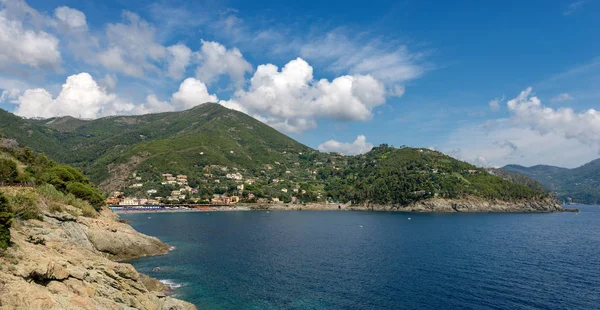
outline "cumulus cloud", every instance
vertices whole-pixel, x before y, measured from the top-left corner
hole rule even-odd
[[[59,39],[52,35],[44,31],[26,27],[20,19],[12,19],[17,17],[9,12],[8,7],[0,12],[0,67],[4,67],[19,64],[37,68],[47,67],[52,68],[58,68],[62,60],[59,48]]]
[[[574,139],[586,144],[594,146],[600,149],[600,112],[594,109],[589,109],[584,112],[578,113],[569,108],[560,108],[556,109],[544,107],[538,97],[532,95],[532,88],[530,87],[523,91],[515,98],[507,102],[508,109],[512,115],[512,121],[517,124],[526,126],[542,134],[555,133],[563,136],[568,139]]]
[[[562,93],[550,99],[550,102],[553,103],[558,103],[568,101],[570,101],[574,99],[570,94],[566,93]]]
[[[217,42],[211,42],[202,40],[202,45],[196,56],[200,64],[197,69],[196,74],[197,78],[204,81],[209,84],[215,81],[219,77],[223,75],[228,75],[233,83],[237,86],[243,85],[245,78],[245,73],[252,73],[252,66],[249,62],[245,60],[241,52],[236,48],[228,50],[224,46]]]
[[[61,24],[72,30],[83,31],[87,31],[87,26],[86,17],[84,13],[78,10],[66,6],[62,6],[55,9],[54,13],[57,20],[61,22]]]
[[[4,89],[0,95],[0,102],[5,102],[7,101],[15,104],[16,100],[20,94],[20,90],[15,88],[11,89]]]
[[[546,164],[571,167],[575,167],[597,158],[600,147],[600,114],[597,110],[591,109],[579,113],[570,108],[561,108],[555,109],[543,106],[539,98],[533,95],[533,89],[530,87],[520,93],[516,98],[509,100],[506,104],[510,114],[510,119],[489,120],[482,124],[470,125],[459,128],[450,134],[446,141],[439,146],[440,150],[458,158],[483,166],[501,166],[514,163],[524,165]]]
[[[290,132],[299,132],[316,126],[316,119],[325,118],[343,121],[361,121],[370,119],[372,115],[372,110],[385,102],[385,89],[383,84],[369,75],[347,75],[336,78],[331,81],[323,79],[317,81],[313,80],[313,68],[300,57],[291,61],[280,70],[277,66],[270,64],[260,65],[251,79],[248,90],[238,90],[231,100],[220,102],[226,106],[247,113],[283,131]]]
[[[208,90],[205,84],[199,80],[192,78],[187,78],[181,83],[178,91],[172,95],[172,102],[174,106],[178,109],[188,109],[207,102],[211,102],[216,103],[218,100],[217,96],[209,94]]]
[[[509,120],[499,120],[489,124],[478,124],[462,127],[452,132],[438,148],[441,151],[454,157],[482,167],[499,167],[509,164],[518,164],[528,166],[543,164],[570,167],[576,167],[597,158],[597,148],[573,139],[569,139],[559,133],[551,132],[544,135],[530,128],[517,127]]]
[[[358,135],[355,141],[348,143],[340,142],[332,139],[327,141],[323,143],[318,146],[318,150],[325,152],[335,152],[350,155],[363,154],[369,151],[373,148],[373,144],[367,141],[366,137],[363,135]]]
[[[99,85],[105,88],[109,91],[113,91],[116,88],[118,79],[117,78],[115,75],[107,74],[105,76],[98,81]]]
[[[176,79],[180,79],[184,75],[186,67],[189,64],[192,52],[186,45],[182,44],[177,44],[168,47],[167,49],[169,54],[168,59],[168,68],[167,72],[170,77]]]
[[[177,92],[172,95],[169,101],[162,101],[154,94],[148,95],[144,103],[134,104],[123,100],[113,93],[105,86],[97,83],[90,74],[84,72],[68,77],[59,94],[54,98],[47,90],[40,88],[27,90],[20,96],[18,90],[12,91],[4,91],[0,97],[0,101],[11,99],[17,106],[15,114],[26,117],[38,117],[47,118],[61,116],[71,116],[79,118],[96,118],[104,116],[122,114],[145,114],[188,109],[206,102],[217,102],[217,96],[209,93],[205,84],[193,78],[188,78],[182,82]],[[102,79],[103,83],[117,83],[108,75]],[[113,89],[115,85],[111,85]]]
[[[26,117],[42,117],[46,118],[66,115],[83,118],[94,118],[98,116],[104,107],[115,101],[115,95],[107,93],[104,89],[98,86],[89,73],[80,73],[80,74],[69,76],[63,85],[60,94],[54,99],[50,93],[43,89],[27,89],[18,99],[18,106],[14,113]]]
[[[143,76],[146,71],[154,71],[158,72],[157,63],[167,55],[167,49],[163,46],[155,41],[155,28],[134,13],[127,11],[123,13],[124,23],[107,24],[106,32],[107,48],[100,52],[98,57],[101,64],[108,69],[128,75],[139,77]]]

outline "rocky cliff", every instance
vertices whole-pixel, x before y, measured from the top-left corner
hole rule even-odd
[[[367,203],[358,205],[348,204],[328,204],[322,203],[300,204],[250,204],[246,205],[251,209],[259,210],[352,210],[375,211],[427,212],[562,212],[566,210],[553,198],[529,199],[510,201],[487,199],[472,196],[458,199],[436,198],[426,199],[406,205],[386,205]]]
[[[12,246],[0,255],[0,308],[5,309],[176,309],[196,309],[194,305],[169,297],[165,293],[168,288],[156,280],[139,273],[129,264],[117,261],[141,256],[165,254],[169,247],[157,239],[139,233],[127,225],[118,221],[118,217],[108,210],[104,210],[94,218],[72,215],[67,205],[64,212],[50,212],[40,201],[41,220],[15,221],[11,229]]]

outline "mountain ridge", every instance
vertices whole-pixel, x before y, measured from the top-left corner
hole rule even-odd
[[[123,191],[125,195],[149,197],[146,192],[151,191],[164,198],[180,188],[166,184],[165,175],[184,175],[191,189],[197,190],[196,198],[206,202],[213,195],[237,195],[249,199],[278,199],[287,203],[295,198],[298,202],[327,201],[403,205],[430,198],[457,198],[469,196],[514,201],[547,197],[546,191],[519,184],[490,174],[486,171],[438,152],[419,148],[396,148],[382,145],[363,155],[350,156],[334,153],[322,153],[298,142],[246,114],[212,103],[205,103],[189,110],[130,116],[113,116],[92,120],[83,120],[70,117],[43,119],[23,119],[6,112],[0,114],[0,132],[37,151],[45,153],[52,159],[81,168],[104,192]]]
[[[501,170],[524,175],[537,181],[556,194],[559,200],[571,203],[596,204],[600,204],[600,159],[596,159],[575,168],[566,168],[548,165],[537,165],[529,167],[518,165],[507,165],[501,168]]]

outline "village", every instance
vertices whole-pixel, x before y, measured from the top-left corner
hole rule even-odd
[[[282,164],[278,162],[264,166],[262,170],[250,172],[244,169],[232,168],[221,165],[210,165],[203,167],[202,172],[193,176],[183,174],[163,173],[153,175],[146,173],[134,172],[127,178],[131,185],[127,187],[111,193],[106,201],[107,205],[120,207],[151,206],[204,205],[221,206],[233,205],[241,202],[265,204],[278,203],[296,203],[323,199],[323,189],[310,183],[316,179],[317,169],[301,168],[299,162],[292,163],[292,168],[281,168]],[[323,165],[317,161],[316,166]]]

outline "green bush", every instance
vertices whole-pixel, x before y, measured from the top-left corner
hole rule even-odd
[[[14,183],[18,176],[18,171],[16,163],[12,160],[4,158],[0,158],[0,183]]]
[[[10,204],[12,212],[14,217],[21,220],[25,220],[34,219],[41,220],[43,219],[40,213],[38,206],[38,202],[36,197],[30,193],[17,193],[15,196],[10,198]]]
[[[50,212],[60,212],[64,211],[60,204],[70,205],[79,209],[82,211],[83,216],[90,217],[95,217],[97,214],[96,209],[87,201],[76,197],[71,193],[66,194],[57,190],[53,185],[49,184],[43,184],[38,187],[38,192],[45,198],[50,202]]]
[[[99,211],[104,202],[104,198],[97,189],[89,185],[78,182],[72,182],[67,184],[67,192],[71,193],[76,197],[87,201]]]
[[[0,192],[0,250],[6,249],[10,244],[10,227],[12,222],[13,214],[9,211],[11,211],[9,202],[7,198]]]

